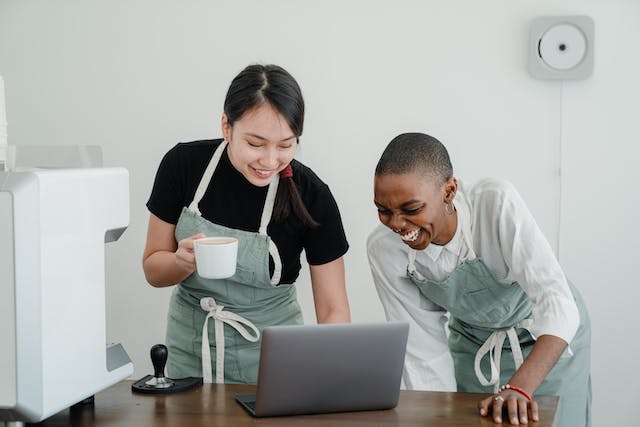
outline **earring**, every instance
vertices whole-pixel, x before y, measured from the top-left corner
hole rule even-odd
[[[454,206],[452,202],[449,202],[444,205],[444,210],[445,214],[450,215],[452,215],[455,211]]]

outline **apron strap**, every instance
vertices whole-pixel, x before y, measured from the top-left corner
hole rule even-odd
[[[227,144],[227,141],[222,141],[217,148],[210,161],[197,188],[196,192],[192,201],[188,208],[190,210],[200,216],[201,216],[198,206],[206,191],[212,179],[215,170]]]
[[[456,210],[459,214],[458,218],[461,222],[461,225],[463,238],[467,247],[467,253],[463,260],[464,261],[469,261],[475,259],[476,255],[473,248],[473,241],[472,237],[471,228],[470,207],[467,205],[463,207],[461,202]]]
[[[280,282],[282,270],[282,264],[279,253],[278,249],[273,240],[269,238],[269,252],[274,262],[274,271],[270,282],[272,285],[276,285]]]
[[[277,173],[269,185],[265,202],[263,209],[259,230],[259,234],[267,236],[267,227],[270,222],[275,203],[276,196],[279,183],[279,176]],[[271,238],[269,241],[269,251],[274,263],[274,271],[271,280],[271,285],[277,285],[280,281],[282,269],[282,263],[277,246],[275,244]]]
[[[214,298],[208,297],[200,299],[200,305],[203,310],[208,312],[204,322],[202,334],[202,346],[201,348],[203,383],[212,383],[212,370],[210,350],[208,335],[208,319],[214,318],[216,347],[216,384],[224,383],[224,364],[225,342],[223,326],[225,322],[237,331],[247,340],[251,342],[259,341],[260,333],[254,324],[246,319],[234,313],[228,311],[224,311],[224,306],[217,305]],[[253,330],[254,336],[242,325],[244,324]]]
[[[409,248],[408,257],[408,265],[407,269],[409,273],[415,275],[418,280],[425,280],[424,276],[423,276],[416,270],[415,265],[415,260],[417,251],[411,248]]]
[[[273,210],[275,203],[276,196],[279,183],[279,174],[275,174],[274,178],[272,180],[269,185],[261,217],[259,229],[259,234],[267,235],[267,228],[270,222],[272,215]]]
[[[475,357],[474,366],[475,374],[481,385],[494,387],[494,394],[499,391],[501,357],[504,340],[508,337],[514,361],[516,372],[520,367],[524,360],[518,337],[514,326],[506,330],[497,330],[492,333],[478,350]],[[482,372],[480,365],[481,361],[487,353],[489,356],[491,375],[488,380]]]

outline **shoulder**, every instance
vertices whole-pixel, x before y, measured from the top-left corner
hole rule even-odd
[[[506,180],[494,178],[484,178],[472,185],[466,192],[470,202],[477,210],[478,208],[499,207],[511,203],[515,200],[520,200],[520,196],[515,187],[512,183]]]
[[[302,197],[305,198],[309,197],[313,198],[315,194],[330,193],[328,185],[321,180],[313,170],[299,161],[294,159],[291,163],[293,174],[293,179],[301,193]]]
[[[164,156],[161,163],[160,168],[164,172],[188,178],[192,176],[201,175],[212,156],[214,151],[222,141],[220,138],[216,140],[201,140],[189,142],[180,142],[170,149]]]
[[[219,146],[223,139],[210,139],[208,140],[200,140],[188,142],[180,142],[167,152],[165,158],[176,160],[190,160],[195,158],[208,157],[210,158],[214,150]]]

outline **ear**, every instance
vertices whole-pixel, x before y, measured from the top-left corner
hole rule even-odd
[[[231,126],[229,123],[226,113],[223,113],[221,120],[221,124],[222,132],[224,138],[228,143],[231,139]]]
[[[457,192],[458,186],[457,179],[454,177],[450,177],[444,184],[444,202],[448,204],[452,202]]]

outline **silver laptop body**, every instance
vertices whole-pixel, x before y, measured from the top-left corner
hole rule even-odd
[[[257,389],[257,395],[239,395],[235,398],[255,417],[387,409],[397,406],[408,333],[408,323],[390,322],[371,324],[346,324],[279,326],[268,327],[263,330]]]

